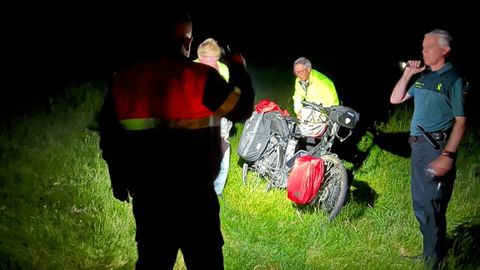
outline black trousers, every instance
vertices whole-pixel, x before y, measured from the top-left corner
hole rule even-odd
[[[446,252],[445,242],[446,238],[446,212],[451,196],[454,184],[456,167],[455,167],[446,175],[440,178],[431,175],[426,172],[428,165],[442,153],[446,143],[446,139],[438,141],[440,148],[436,150],[422,137],[417,137],[409,140],[412,152],[411,161],[411,191],[414,214],[419,223],[420,230],[423,236],[423,255],[427,263],[436,263],[444,257]]]
[[[206,190],[198,190],[192,193],[185,190],[166,190],[155,193],[147,192],[135,193],[133,200],[133,209],[137,228],[136,235],[138,254],[136,269],[173,269],[177,256],[178,251],[181,250],[187,269],[223,269],[223,256],[222,247],[224,243],[220,227],[219,202],[212,185]],[[162,192],[176,192],[179,196],[174,200],[162,200],[171,196],[162,196]]]

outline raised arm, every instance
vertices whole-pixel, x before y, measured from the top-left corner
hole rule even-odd
[[[390,98],[390,102],[393,104],[398,104],[402,103],[410,98],[410,96],[407,92],[407,87],[410,80],[413,75],[425,70],[426,66],[420,67],[422,61],[416,60],[408,61],[403,74],[393,89]]]

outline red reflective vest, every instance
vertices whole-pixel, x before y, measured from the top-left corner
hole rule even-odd
[[[184,128],[193,129],[219,125],[221,116],[230,111],[235,105],[239,98],[240,90],[232,92],[225,102],[214,112],[203,104],[207,77],[210,67],[184,60],[161,59],[136,65],[116,74],[113,81],[113,95],[118,119],[124,128],[128,130],[141,130],[165,126],[172,128]]]

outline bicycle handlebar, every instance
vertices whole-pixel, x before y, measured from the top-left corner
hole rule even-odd
[[[311,107],[315,110],[319,111],[320,112],[324,111],[328,113],[329,112],[329,108],[328,107],[324,107],[321,103],[319,104],[318,104],[311,102],[303,100],[302,99],[301,103],[306,106]]]

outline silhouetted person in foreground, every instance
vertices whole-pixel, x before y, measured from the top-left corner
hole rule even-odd
[[[446,236],[446,211],[452,192],[456,175],[455,161],[460,143],[465,131],[466,123],[463,95],[463,81],[457,70],[446,59],[450,52],[450,46],[451,36],[445,30],[434,30],[424,35],[422,47],[424,65],[418,60],[409,60],[402,76],[393,89],[390,99],[391,103],[398,104],[412,98],[414,99],[414,111],[411,123],[409,142],[412,150],[411,161],[411,188],[414,213],[419,223],[421,232],[423,236],[423,258],[427,266],[437,270],[446,252],[445,244]],[[407,86],[412,76],[421,72],[423,72],[413,85],[406,91]]]
[[[192,38],[192,23],[187,15],[174,17],[163,26],[167,30],[162,55],[158,58],[139,62],[116,72],[99,117],[100,133],[100,145],[109,169],[113,192],[116,199],[126,201],[131,196],[137,229],[136,234],[138,253],[137,269],[173,269],[179,248],[182,252],[187,269],[223,269],[223,239],[220,226],[219,205],[213,186],[213,181],[218,174],[222,153],[220,147],[220,120],[222,116],[234,122],[247,120],[253,110],[254,94],[250,79],[243,64],[244,59],[239,54],[235,57],[240,63],[233,62],[230,67],[230,83],[226,82],[214,68],[198,63],[194,63],[188,59]]]

